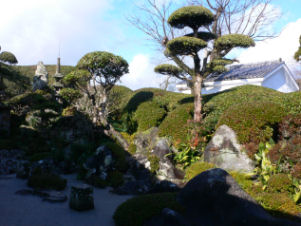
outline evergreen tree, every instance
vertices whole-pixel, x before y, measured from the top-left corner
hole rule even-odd
[[[225,57],[233,48],[240,47],[246,48],[255,45],[253,39],[246,35],[238,34],[229,34],[220,36],[219,34],[206,31],[207,27],[214,26],[215,16],[209,9],[201,6],[187,6],[179,9],[172,13],[168,19],[168,24],[174,28],[181,29],[188,27],[192,29],[192,33],[187,34],[183,36],[174,38],[170,40],[165,36],[164,42],[166,47],[164,54],[169,58],[175,62],[177,66],[164,64],[156,67],[155,71],[162,74],[176,77],[187,82],[191,86],[194,97],[194,122],[198,123],[202,121],[202,101],[201,90],[204,79],[211,73],[216,72],[220,73],[226,71],[226,65],[230,64],[234,61]],[[188,56],[193,58],[193,67],[188,66],[183,60],[183,56]],[[209,52],[208,47],[212,48]],[[202,50],[204,50],[202,54],[200,54]],[[211,45],[207,43],[212,43]]]

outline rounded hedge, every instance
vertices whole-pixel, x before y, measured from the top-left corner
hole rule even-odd
[[[138,196],[130,199],[121,204],[116,210],[113,216],[116,226],[140,226],[144,224],[148,220],[155,216],[160,214],[164,208],[169,208],[179,212],[183,212],[183,208],[176,200],[176,193],[159,193],[155,194],[151,194]]]
[[[188,7],[183,7],[173,12],[168,19],[168,23],[172,26],[176,28],[182,29],[186,26],[193,28],[191,29],[196,29],[202,26],[205,26],[211,24],[214,20],[214,16],[212,12],[208,9],[204,7],[200,6],[186,6]]]
[[[164,136],[171,136],[172,139],[174,144],[179,144],[187,141],[187,134],[189,130],[189,122],[192,118],[193,112],[193,103],[189,103],[187,104],[183,104],[179,106],[174,110],[168,113],[168,114],[162,122],[159,127],[159,136],[163,137]]]
[[[5,51],[4,50],[1,54],[0,52],[0,61],[11,64],[17,64],[18,62],[16,58],[13,53]]]
[[[175,38],[171,40],[167,43],[167,48],[171,55],[189,55],[195,53],[196,53],[207,46],[207,42],[204,41],[200,39],[194,37],[190,37],[184,36],[185,37],[181,37]]]
[[[156,102],[152,101],[147,101],[139,105],[135,113],[134,120],[136,120],[138,125],[137,131],[144,131],[149,129],[149,128],[158,126],[160,123],[164,118],[166,114],[166,110],[165,109],[160,107]]]
[[[232,106],[227,109],[220,118],[216,128],[224,124],[230,127],[236,132],[239,142],[243,144],[252,142],[256,143],[263,142],[267,141],[275,135],[277,125],[282,119],[285,114],[285,110],[279,105],[271,102],[245,102],[245,103]]]
[[[162,64],[157,66],[156,66],[154,70],[157,74],[158,73],[165,75],[173,75],[177,76],[181,74],[182,72],[183,74],[183,70],[180,68],[174,65],[168,64]]]
[[[246,35],[238,34],[227,34],[229,35],[224,35],[220,37],[216,40],[214,44],[216,48],[220,50],[224,50],[231,49],[235,47],[241,47],[246,48],[251,46],[255,46],[255,43],[253,39]]]

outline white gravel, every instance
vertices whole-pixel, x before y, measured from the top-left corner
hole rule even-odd
[[[116,208],[123,202],[133,196],[120,196],[109,192],[109,188],[103,189],[94,188],[94,194],[93,192],[95,208],[96,209],[83,212],[78,212],[70,209],[68,205],[68,201],[63,203],[55,203],[43,202],[41,197],[29,195],[19,195],[15,194],[16,191],[27,188],[26,184],[26,180],[17,179],[14,175],[10,175],[6,176],[0,176],[0,226],[79,226],[113,226],[114,222],[112,216]],[[64,177],[68,180],[67,187],[63,192],[69,196],[70,188],[72,184],[78,184],[79,182],[75,179],[75,175],[67,175],[62,177]]]

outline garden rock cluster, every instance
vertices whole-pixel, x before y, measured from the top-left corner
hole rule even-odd
[[[116,190],[117,193],[126,194],[137,194],[146,193],[154,191],[171,191],[179,189],[176,184],[180,182],[180,178],[177,178],[180,174],[171,161],[169,156],[172,151],[167,139],[158,137],[158,128],[153,128],[146,132],[140,133],[135,136],[134,142],[136,146],[136,153],[132,155],[129,160],[130,164],[130,168],[128,172],[125,176],[126,181],[123,186],[122,186]]]
[[[221,125],[216,131],[214,135],[204,151],[204,161],[212,163],[218,167],[226,170],[230,170],[246,172],[252,172],[255,167],[254,163],[242,149],[240,144],[238,143],[236,135],[234,131],[226,125]]]

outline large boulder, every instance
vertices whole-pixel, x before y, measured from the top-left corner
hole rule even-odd
[[[215,226],[222,225],[226,226],[235,225],[265,225],[263,226],[272,225],[299,225],[296,223],[273,218],[251,197],[244,191],[240,187],[234,179],[225,171],[223,169],[215,168],[202,173],[190,180],[180,192],[178,196],[178,200],[186,209],[186,213],[185,217],[187,221],[187,225],[206,225]]]
[[[226,125],[221,125],[216,131],[214,135],[209,143],[205,149],[204,154],[204,160],[214,164],[218,167],[223,169],[230,170],[245,172],[252,172],[255,167],[254,163],[242,149],[240,144],[238,143],[236,135],[234,131]]]

